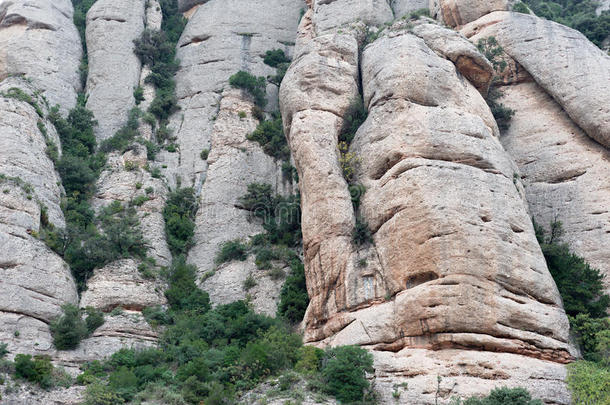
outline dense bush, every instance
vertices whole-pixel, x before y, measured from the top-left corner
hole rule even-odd
[[[344,116],[344,123],[339,135],[339,142],[345,142],[349,147],[358,129],[366,120],[368,116],[368,112],[361,98],[356,98],[350,105]]]
[[[610,368],[594,362],[584,361],[579,361],[568,365],[568,377],[567,381],[572,395],[572,400],[575,405],[584,405],[593,404],[606,405],[610,404]]]
[[[50,327],[54,345],[59,350],[68,350],[75,349],[79,344],[81,340],[89,336],[100,326],[104,323],[103,314],[99,311],[92,308],[86,308],[87,317],[83,321],[81,310],[77,307],[71,304],[66,304],[62,307],[63,315],[51,322]]]
[[[266,94],[266,81],[264,77],[256,77],[249,73],[244,71],[240,71],[230,77],[229,82],[231,86],[245,90],[252,96],[256,105],[261,108],[265,107],[267,103]]]
[[[276,75],[268,77],[269,82],[279,86],[283,79],[290,64],[291,60],[285,54],[283,50],[279,49],[275,49],[267,51],[264,57],[264,63],[272,67],[276,68]]]
[[[290,151],[283,131],[282,118],[278,115],[271,120],[260,122],[255,131],[247,136],[247,140],[255,141],[259,143],[266,154],[273,157],[278,160],[288,161],[290,158]]]
[[[86,83],[88,72],[88,55],[85,36],[86,26],[86,15],[88,11],[97,0],[72,0],[74,10],[73,17],[73,21],[79,33],[83,50],[83,55],[79,69],[80,73],[81,85],[84,89]]]
[[[173,255],[179,255],[186,254],[189,248],[192,246],[195,226],[194,219],[197,209],[197,202],[193,188],[179,188],[169,194],[163,211],[163,215],[165,222],[165,231],[168,244]]]
[[[233,241],[228,241],[222,244],[218,253],[215,259],[216,264],[220,264],[235,260],[244,261],[247,259],[248,247],[238,240],[231,240]]]
[[[367,389],[369,388],[370,384],[366,377],[366,372],[373,372],[373,360],[372,355],[362,348],[355,346],[345,346],[327,349],[323,361],[321,372],[326,384],[325,391],[330,394],[335,396],[339,401],[347,403],[362,400]]]
[[[121,152],[125,152],[131,144],[135,138],[139,136],[139,132],[138,130],[139,124],[138,120],[141,115],[141,111],[137,108],[133,108],[129,114],[127,123],[111,137],[103,141],[99,147],[99,151],[107,153],[116,150]]]
[[[606,11],[599,16],[595,13],[600,2],[593,0],[523,0],[535,14],[541,17],[558,22],[573,28],[581,32],[597,46],[601,46],[602,42],[608,37],[610,30],[610,12]]]
[[[536,399],[532,399],[528,391],[522,388],[507,388],[506,387],[493,389],[487,397],[480,398],[472,397],[464,401],[454,400],[450,403],[453,405],[543,405],[542,401]]]
[[[367,223],[361,217],[357,217],[355,225],[352,234],[352,241],[356,246],[360,246],[369,243],[373,241],[372,235],[369,227]]]
[[[208,295],[197,287],[195,283],[196,275],[196,270],[195,266],[187,264],[184,256],[179,256],[174,259],[171,267],[169,277],[169,288],[164,292],[172,311],[192,311],[206,313],[210,307],[210,303]]]
[[[554,222],[551,226],[551,234],[546,238],[543,228],[534,223],[537,237],[544,254],[548,267],[556,283],[564,302],[564,307],[568,315],[573,316],[580,314],[587,314],[594,318],[604,317],[610,304],[610,297],[604,293],[603,279],[604,275],[598,270],[591,267],[580,257],[570,252],[569,247],[559,241],[563,233],[561,222]]]
[[[43,388],[50,388],[52,385],[52,378],[53,366],[48,356],[34,356],[33,359],[31,355],[17,354],[14,361],[15,376],[37,384]]]
[[[306,286],[306,280],[303,263],[295,257],[290,265],[291,272],[281,289],[277,315],[288,320],[290,323],[297,323],[302,321],[306,310],[309,303],[309,299]]]

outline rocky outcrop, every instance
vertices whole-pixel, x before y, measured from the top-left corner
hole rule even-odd
[[[392,384],[409,383],[409,394],[397,402],[433,404],[437,374],[453,378],[456,383],[445,389],[445,397],[481,394],[500,384],[531,386],[535,396],[559,403],[569,403],[563,364],[576,354],[569,342],[568,323],[555,285],[546,267],[530,221],[517,168],[500,143],[498,128],[481,94],[458,73],[458,58],[443,50],[443,34],[454,48],[483,60],[463,39],[436,27],[421,29],[423,40],[396,25],[363,50],[359,61],[357,29],[317,30],[317,15],[310,9],[301,23],[295,58],[285,78],[280,95],[286,131],[299,174],[303,215],[302,219],[306,278],[311,301],[304,320],[305,341],[319,345],[361,344],[374,351],[378,381],[387,386],[384,395],[390,400]],[[350,146],[359,183],[367,189],[355,214],[340,165],[337,138],[349,105],[358,95],[359,69],[362,73],[363,98],[370,113]],[[356,213],[365,221],[373,234],[373,244],[355,247],[351,237]],[[518,370],[527,362],[517,381],[502,369]],[[430,361],[444,371],[428,375]]]
[[[500,11],[509,10],[511,5],[515,3],[515,0],[430,0],[430,5],[432,16],[451,27],[455,27],[464,25],[490,13],[496,11]]]
[[[390,4],[394,13],[394,17],[398,19],[411,14],[412,12],[423,9],[429,9],[429,0],[391,0]]]
[[[214,259],[222,243],[236,238],[246,242],[248,237],[263,231],[261,224],[255,221],[249,212],[239,207],[239,198],[246,194],[248,185],[252,183],[269,183],[277,193],[291,193],[293,186],[289,181],[284,181],[281,171],[281,163],[266,155],[258,144],[245,138],[258,124],[252,113],[254,106],[248,94],[240,90],[230,89],[228,82],[230,76],[241,70],[247,71],[256,76],[275,75],[275,69],[263,63],[265,51],[281,48],[290,56],[302,3],[294,0],[255,1],[249,2],[213,0],[199,6],[191,17],[179,42],[177,57],[180,61],[180,69],[176,76],[179,104],[182,110],[172,117],[170,126],[174,131],[179,147],[179,157],[163,156],[168,167],[165,172],[171,186],[176,183],[179,176],[183,187],[193,186],[201,200],[196,220],[195,245],[190,252],[188,261],[197,266],[199,276],[215,269]],[[214,277],[202,283],[202,288],[210,292],[213,302],[224,302],[232,291],[240,291],[238,298],[244,295],[242,276],[259,271],[249,261],[219,267]],[[277,87],[270,84],[267,86],[268,112],[277,109]],[[257,295],[266,296],[272,304],[280,291],[276,282],[260,283],[269,286],[269,291]],[[271,304],[264,304],[256,309],[271,313]],[[216,280],[228,281],[221,290],[217,289]],[[202,150],[210,151],[207,160],[202,159]]]
[[[141,64],[138,58],[134,53],[134,40],[140,36],[144,28],[145,18],[145,0],[97,0],[87,14],[87,26],[86,33],[89,64],[89,72],[87,81],[86,92],[88,97],[87,108],[93,112],[98,124],[95,130],[96,136],[99,141],[109,138],[126,122],[130,109],[135,106],[133,93],[139,82],[140,76]]]
[[[72,21],[73,9],[70,0],[41,0],[32,5],[32,1],[21,0],[0,2],[0,81],[10,75],[25,76],[31,81],[35,88],[40,90],[51,106],[59,105],[64,113],[75,105],[77,92],[81,89],[78,71],[82,50],[79,35]]]
[[[205,3],[210,0],[178,0],[178,7],[179,11],[183,13],[186,12],[199,5]]]
[[[521,30],[501,28],[513,23],[522,24],[521,16],[504,13],[494,13],[464,27],[463,31],[474,41],[494,35],[503,46],[507,45],[505,58],[510,66],[518,66],[533,77],[539,84],[513,77],[506,78],[503,102],[516,112],[508,130],[503,134],[502,141],[508,152],[513,156],[521,171],[531,214],[539,224],[548,229],[552,222],[561,221],[565,232],[563,239],[571,249],[605,274],[607,291],[610,291],[610,255],[604,247],[610,243],[608,204],[610,193],[608,180],[610,171],[608,149],[587,137],[587,127],[593,131],[589,135],[598,134],[610,131],[610,122],[604,113],[608,108],[608,95],[603,92],[605,83],[573,70],[570,62],[552,72],[566,86],[559,88],[559,83],[550,84],[543,78],[542,65],[550,63],[546,58],[557,59],[542,53],[537,53],[541,59],[534,61],[535,53],[514,52],[514,45],[523,39]],[[584,37],[568,28],[546,21],[538,21],[550,29],[539,31],[545,35],[529,43],[544,41],[554,43],[556,55],[571,59],[576,51],[588,59],[583,65],[594,72],[608,62],[608,57],[584,44]],[[576,114],[586,108],[588,117],[578,116],[579,120],[571,120],[570,111]],[[564,36],[571,32],[571,37],[561,43],[554,30],[559,30]],[[576,85],[564,77],[578,77],[582,76]],[[534,67],[533,71],[521,66],[522,62]],[[576,105],[575,98],[586,105]],[[571,41],[583,42],[582,46],[576,44]],[[509,40],[510,34],[518,37]],[[529,22],[534,17],[525,16]]]
[[[17,353],[52,354],[53,350],[48,323],[61,314],[61,306],[66,303],[76,304],[79,298],[67,264],[38,239],[43,220],[61,227],[65,220],[59,206],[61,191],[59,177],[46,153],[47,141],[56,138],[56,134],[44,133],[40,130],[53,126],[41,118],[34,107],[28,103],[14,98],[0,97],[0,203],[0,291],[0,341],[7,344],[12,357]],[[27,93],[33,90],[21,80],[8,79],[0,84],[0,93],[14,89]],[[34,96],[40,110],[44,105],[40,99]]]
[[[494,36],[505,52],[528,71],[540,86],[560,104],[574,122],[578,124],[588,135],[606,147],[610,147],[610,57],[594,45],[582,34],[563,25],[533,16],[519,13],[497,12],[488,15],[463,28],[462,32],[468,37],[474,40],[482,35],[481,31],[485,31],[485,36]]]

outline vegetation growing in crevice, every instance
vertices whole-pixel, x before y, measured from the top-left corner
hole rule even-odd
[[[478,40],[477,46],[479,50],[492,64],[496,73],[493,78],[486,98],[487,103],[498,125],[501,130],[507,130],[510,125],[510,121],[514,115],[514,111],[503,104],[499,101],[503,95],[499,88],[500,79],[500,75],[504,72],[507,67],[507,63],[501,58],[504,53],[503,49],[497,42],[494,36]]]
[[[259,143],[265,153],[270,156],[278,160],[289,161],[290,159],[290,151],[283,130],[282,117],[278,114],[274,114],[271,120],[267,120],[260,122],[255,131],[248,135],[247,134],[247,139]]]
[[[242,89],[248,92],[253,98],[255,105],[262,109],[267,105],[266,90],[266,81],[264,77],[257,77],[245,71],[240,71],[229,77],[229,84],[233,87]]]
[[[543,405],[542,401],[538,399],[533,399],[528,391],[523,388],[513,388],[504,387],[493,389],[488,396],[481,398],[475,397],[471,397],[463,401],[458,398],[452,398],[450,405]]]
[[[71,304],[65,304],[62,308],[64,314],[50,323],[50,328],[53,339],[53,343],[56,349],[61,350],[68,350],[75,349],[84,338],[89,337],[99,327],[104,323],[104,318],[102,312],[93,308],[89,307],[84,310],[86,317],[83,321],[82,315],[82,311],[77,307]]]
[[[163,212],[166,236],[168,244],[173,256],[185,255],[192,246],[195,226],[194,220],[197,209],[197,201],[193,188],[179,188],[169,193]]]
[[[7,98],[11,98],[28,103],[33,107],[41,119],[44,115],[37,101],[31,96],[19,88],[13,87],[5,92],[1,92],[0,95]]]
[[[81,63],[79,67],[81,86],[84,89],[87,80],[88,72],[88,53],[85,34],[86,30],[86,15],[90,8],[92,7],[96,0],[72,0],[73,8],[74,8],[73,21],[79,33],[81,41],[83,52]]]
[[[582,258],[572,253],[567,245],[561,242],[563,231],[561,222],[555,220],[550,227],[550,235],[546,236],[543,228],[534,222],[534,228],[548,266],[560,292],[570,323],[571,331],[575,334],[584,359],[569,365],[568,383],[575,404],[601,403],[610,396],[610,327],[610,323],[606,313],[610,305],[610,297],[604,293],[603,274],[598,270],[593,268]]]
[[[592,42],[600,48],[602,43],[610,34],[610,11],[604,11],[598,16],[596,12],[600,2],[593,0],[522,0],[536,15],[562,24],[575,29],[582,33]],[[518,10],[512,9],[515,11],[520,11],[524,8],[519,6],[517,6]]]
[[[272,50],[268,50],[265,54],[263,62],[270,67],[276,68],[276,75],[270,76],[267,77],[267,80],[271,83],[279,87],[290,65],[291,59],[285,54],[283,50],[279,49]]]

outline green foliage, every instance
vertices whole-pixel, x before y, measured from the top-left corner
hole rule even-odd
[[[299,359],[295,366],[295,369],[300,372],[306,374],[314,374],[318,372],[321,368],[324,357],[324,350],[311,346],[304,346],[299,349],[298,357]]]
[[[116,150],[120,151],[121,153],[126,151],[135,138],[139,135],[138,129],[139,125],[138,120],[141,115],[141,111],[137,108],[132,108],[129,114],[127,123],[110,138],[103,141],[100,145],[99,150],[103,152],[110,152]]]
[[[526,14],[530,14],[530,10],[529,9],[523,2],[519,1],[519,2],[514,5],[513,4],[512,11]]]
[[[182,311],[199,312],[204,313],[208,311],[210,307],[210,303],[208,295],[197,287],[195,283],[196,277],[196,270],[195,266],[187,264],[184,256],[181,255],[174,259],[170,269],[169,282],[169,288],[164,292],[172,311]]]
[[[348,190],[349,190],[352,203],[355,212],[359,209],[362,196],[365,194],[366,190],[365,186],[364,186],[360,184],[352,184],[348,186]]]
[[[186,254],[188,250],[192,245],[192,241],[195,226],[194,219],[197,209],[197,202],[193,188],[179,188],[170,193],[167,199],[163,212],[165,223],[165,230],[168,244],[173,255],[177,255]]]
[[[34,358],[30,355],[20,354],[15,355],[14,366],[16,377],[38,384],[41,388],[50,388],[52,385],[52,378],[53,366],[48,356],[34,356]]]
[[[370,229],[365,221],[361,217],[357,217],[355,225],[352,234],[352,241],[355,245],[360,246],[369,243],[373,242],[372,235]]]
[[[87,316],[83,321],[80,309],[72,304],[66,304],[62,307],[63,315],[51,322],[50,327],[53,338],[54,346],[59,350],[66,350],[75,349],[79,344],[81,340],[89,336],[100,326],[104,323],[104,319],[103,315],[100,311],[90,307],[86,308],[85,312]]]
[[[281,289],[277,315],[287,320],[292,323],[297,323],[302,321],[309,302],[309,298],[307,293],[306,280],[303,263],[295,257],[290,264],[291,272]]]
[[[578,361],[568,366],[568,378],[567,380],[572,396],[573,403],[577,405],[586,405],[591,404],[606,405],[610,405],[610,368],[601,365],[593,362],[585,361]]]
[[[291,60],[285,54],[283,50],[279,49],[272,50],[268,50],[265,55],[263,60],[266,65],[276,68],[276,76],[269,76],[268,80],[275,85],[279,86],[290,64]]]
[[[544,0],[522,0],[535,14],[541,17],[558,22],[562,24],[573,28],[581,32],[590,40],[599,47],[610,32],[610,12],[606,11],[599,16],[595,13],[600,2],[593,0],[556,0],[552,1]]]
[[[471,397],[463,402],[457,401],[458,405],[460,403],[464,405],[543,405],[542,401],[536,399],[532,399],[528,391],[522,388],[509,388],[503,387],[499,388],[493,389],[487,397],[481,398]]]
[[[594,318],[603,318],[610,304],[610,297],[604,293],[603,280],[604,276],[600,271],[589,266],[582,258],[571,253],[568,246],[559,242],[563,232],[561,222],[554,222],[551,226],[551,233],[549,237],[545,237],[543,228],[534,223],[537,237],[542,249],[549,269],[562,296],[566,313],[571,316],[576,316],[580,314],[587,314]]]
[[[256,286],[258,284],[257,283],[255,279],[251,273],[244,281],[243,286],[244,290],[247,291]]]
[[[247,257],[248,249],[241,241],[237,240],[231,240],[233,241],[228,241],[222,244],[220,249],[214,261],[218,264],[220,264],[234,260],[245,261]]]
[[[203,160],[207,160],[209,155],[209,149],[203,149],[200,154],[200,158]]]
[[[41,117],[43,117],[43,113],[36,101],[29,95],[19,88],[13,87],[7,91],[0,94],[1,95],[7,98],[11,98],[28,103],[34,108],[37,114]]]
[[[607,364],[610,359],[608,356],[608,344],[610,343],[608,337],[610,333],[610,320],[607,318],[592,318],[589,314],[581,313],[573,317],[570,317],[570,324],[572,331],[576,333],[578,342],[581,348],[584,359]]]
[[[88,11],[97,0],[71,0],[74,8],[73,21],[79,33],[83,50],[83,54],[80,66],[79,68],[81,76],[81,87],[85,87],[88,71],[88,57],[85,34],[86,28],[86,15]]]
[[[229,82],[231,86],[245,90],[254,98],[255,104],[261,108],[265,107],[267,103],[266,94],[266,81],[264,77],[256,77],[245,71],[240,71],[230,77]]]
[[[334,396],[340,401],[348,403],[362,400],[365,392],[370,386],[369,382],[366,378],[366,372],[373,372],[373,360],[372,355],[362,348],[355,346],[341,346],[343,347],[330,348],[326,350],[321,371],[321,374],[325,382],[325,391]]]
[[[6,343],[0,343],[0,359],[4,358],[9,352],[7,348],[8,344]]]
[[[108,386],[104,385],[100,383],[95,383],[88,386],[85,392],[85,398],[84,405],[115,405],[124,403],[123,398],[113,392],[113,390]]]
[[[497,84],[499,79],[498,76],[494,76],[486,98],[487,103],[500,129],[505,130],[509,128],[510,122],[514,114],[513,110],[507,107],[498,100],[504,95],[498,88]],[[491,62],[497,74],[501,74],[507,68],[507,62],[503,59],[504,51],[495,38],[494,36],[478,40],[477,46],[480,52],[484,54],[487,59]]]
[[[113,393],[121,397],[124,401],[129,402],[138,391],[138,379],[132,370],[126,367],[120,367],[109,375],[109,386]]]
[[[248,140],[258,142],[261,146],[266,154],[273,157],[278,160],[288,161],[290,158],[290,151],[283,131],[282,118],[277,114],[273,119],[260,122],[255,131],[247,136]]]
[[[344,123],[341,131],[339,135],[339,142],[345,142],[349,147],[357,131],[367,118],[368,112],[361,98],[356,98],[350,105],[344,116]]]
[[[430,12],[429,8],[421,8],[410,13],[409,18],[412,19],[418,19],[418,18],[423,16],[428,17],[430,17]]]
[[[144,102],[144,94],[143,87],[139,85],[134,89],[134,93],[133,94],[136,105],[139,105],[143,100]]]

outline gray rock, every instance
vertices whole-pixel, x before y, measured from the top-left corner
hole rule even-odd
[[[429,9],[430,0],[391,0],[391,6],[393,10],[395,18],[399,18],[410,15],[413,12],[422,9]]]
[[[535,83],[523,83],[504,88],[503,103],[516,111],[509,128],[501,138],[506,149],[514,158],[520,169],[531,214],[538,224],[546,228],[548,237],[550,224],[561,220],[565,233],[561,241],[567,243],[573,251],[605,275],[606,292],[610,293],[610,250],[606,248],[610,243],[610,163],[610,151],[589,138],[566,114],[564,110]]]
[[[32,81],[33,85],[43,93],[51,106],[59,104],[63,113],[75,106],[77,93],[80,89],[80,82],[78,70],[82,51],[79,35],[72,21],[73,10],[70,0],[41,0],[36,2],[35,7],[29,0],[13,0],[0,3],[0,81],[10,75],[23,75]]]
[[[575,122],[591,137],[606,147],[610,147],[610,56],[595,46],[581,33],[565,26],[533,16],[519,13],[495,12],[463,28],[463,33],[474,41],[483,34],[476,35],[483,30],[486,36],[494,36],[505,52],[526,69],[541,87],[561,105],[570,117]]]
[[[313,0],[313,19],[315,26],[315,31],[318,36],[326,31],[335,29],[344,25],[360,21],[367,25],[379,26],[394,19],[392,8],[387,0],[372,0],[368,1],[350,0]]]
[[[494,11],[500,11],[509,10],[516,0],[430,0],[430,7],[433,17],[451,27],[455,27],[463,25],[473,21]]]
[[[198,5],[206,3],[206,2],[210,0],[178,0],[178,5],[179,11],[184,13],[185,12],[189,10]]]
[[[93,113],[99,124],[95,129],[96,138],[101,141],[110,137],[126,122],[130,109],[135,106],[133,91],[139,85],[141,64],[138,58],[134,53],[134,40],[140,36],[144,28],[145,14],[145,0],[98,0],[91,8],[87,14],[87,28],[86,33],[89,62],[89,73],[87,81],[86,92],[88,97],[87,106]]]

